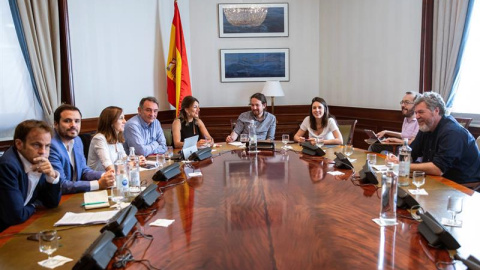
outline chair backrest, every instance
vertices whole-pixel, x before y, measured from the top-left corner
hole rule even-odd
[[[171,128],[164,128],[163,130],[166,141],[166,145],[169,146],[173,146],[173,137]]]
[[[162,124],[161,123],[162,127],[166,141],[166,145],[169,146],[173,146],[173,139],[172,128],[172,124]]]
[[[476,141],[478,147],[480,150],[480,136],[479,136]]]
[[[468,129],[470,125],[471,121],[472,123],[472,118],[463,118],[455,117],[456,121],[466,129]]]
[[[86,160],[88,160],[89,149],[91,142],[92,139],[95,134],[95,132],[89,132],[87,133],[82,133],[77,136],[81,139],[81,140],[83,144],[84,149],[84,155]]]
[[[353,144],[353,140],[354,132],[357,121],[356,119],[351,119],[347,120],[337,120],[337,124],[342,135],[344,144]]]

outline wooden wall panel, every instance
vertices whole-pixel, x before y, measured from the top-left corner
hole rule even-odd
[[[403,118],[399,110],[386,110],[333,106],[329,106],[331,113],[338,119],[357,119],[358,121],[355,129],[353,145],[366,150],[368,146],[364,141],[367,137],[363,130],[368,129],[378,131],[386,129],[397,131],[401,130]],[[236,120],[239,114],[250,109],[249,107],[211,107],[209,108],[201,108],[200,116],[205,123],[210,133],[216,142],[221,142],[225,141],[226,136],[231,132],[230,119]],[[300,124],[308,114],[310,105],[295,105],[291,106],[275,106],[277,121],[276,139],[280,140],[282,134],[289,134],[292,138],[298,129]],[[98,118],[82,119],[81,133],[95,132],[97,125]],[[157,118],[164,124],[171,124],[175,116],[174,111],[163,111],[159,113]],[[480,134],[480,127],[470,127],[469,130],[476,139]],[[0,143],[0,151],[8,148],[12,141],[4,141]],[[127,120],[136,114],[126,115]]]

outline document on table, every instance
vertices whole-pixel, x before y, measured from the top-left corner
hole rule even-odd
[[[107,190],[100,190],[102,191],[86,192],[84,194],[84,203],[83,205],[87,210],[96,208],[109,207],[110,205],[108,199],[108,195]]]
[[[237,141],[233,142],[228,143],[228,144],[233,146],[242,147],[243,145],[243,143],[241,142],[235,142]]]
[[[117,210],[113,211],[91,212],[79,213],[67,212],[61,219],[54,224],[54,226],[77,225],[94,224],[98,224],[107,223],[118,211]]]

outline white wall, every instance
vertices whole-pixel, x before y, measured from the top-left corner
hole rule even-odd
[[[233,0],[212,1],[178,0],[189,56],[193,95],[199,99],[202,107],[237,106],[247,105],[249,95],[262,90],[263,82],[220,83],[219,50],[238,48],[290,48],[290,82],[281,82],[286,96],[276,98],[276,105],[308,104],[313,96],[322,96],[332,105],[396,109],[404,91],[418,90],[421,16],[422,0],[310,0],[282,1],[289,3],[289,38],[218,38],[218,3],[238,3],[243,1]],[[75,90],[77,103],[86,118],[98,116],[103,107],[116,105],[124,108],[126,113],[134,113],[140,98],[147,95],[154,95],[160,99],[160,110],[168,109],[165,91],[166,82],[164,69],[173,12],[173,0],[103,0],[70,0],[69,5]],[[255,1],[266,3],[279,1]]]
[[[364,0],[360,1],[352,0],[322,0],[320,7],[320,69],[320,93],[330,104],[354,107],[397,109],[405,91],[418,91],[419,83],[421,32],[421,20],[422,0]]]

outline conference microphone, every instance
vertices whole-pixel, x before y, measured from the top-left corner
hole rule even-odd
[[[315,145],[313,145],[309,142],[303,142],[302,144],[301,142],[302,149],[302,153],[307,155],[316,156],[324,156],[326,153],[319,147]]]
[[[455,254],[454,257],[455,260],[459,260],[460,261],[471,270],[480,270],[480,260],[479,260],[472,255],[471,255],[466,259],[464,259],[457,254]]]
[[[163,193],[157,191],[158,186],[156,184],[152,183],[147,187],[139,194],[135,197],[131,204],[136,206],[139,209],[150,207]]]
[[[167,181],[172,178],[176,176],[181,173],[180,168],[179,169],[180,165],[179,163],[174,163],[170,165],[161,169],[154,174],[152,178],[153,180],[158,181]]]
[[[359,173],[360,178],[363,184],[364,183],[373,184],[377,185],[378,183],[376,176],[371,167],[371,165],[367,160],[364,165],[362,169]]]
[[[337,168],[342,169],[349,169],[354,170],[354,168],[352,164],[344,154],[340,152],[334,152],[334,153],[336,156],[335,161],[334,159],[335,165],[333,165]]]

